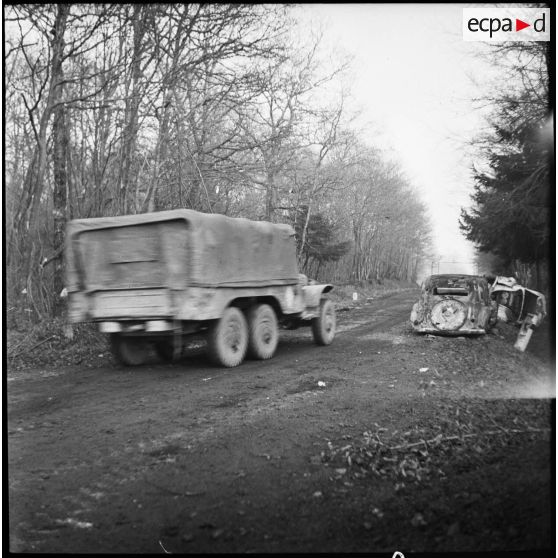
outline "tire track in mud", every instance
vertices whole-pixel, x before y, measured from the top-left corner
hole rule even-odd
[[[364,341],[374,341],[390,347],[394,339],[384,330],[404,320],[408,314],[409,292],[378,300],[378,312],[370,314],[375,302],[341,315],[339,335],[330,347],[314,346],[309,330],[284,331],[276,356],[270,361],[247,361],[240,367],[232,369],[210,368],[202,357],[169,366],[144,367],[133,371],[129,369],[70,371],[63,378],[52,375],[22,378],[10,387],[9,421],[13,424],[11,431],[18,436],[42,430],[47,433],[64,428],[70,420],[96,424],[97,432],[151,431],[150,416],[168,421],[169,426],[178,420],[181,424],[179,431],[167,434],[164,438],[170,440],[184,439],[187,443],[200,443],[214,432],[212,427],[226,415],[228,423],[255,420],[263,414],[300,405],[305,398],[315,398],[315,391],[298,389],[300,382],[319,380],[313,378],[328,376],[326,367],[332,367],[334,373],[328,383],[348,381],[351,368],[335,362],[339,352],[351,352]],[[127,453],[128,443],[124,441],[116,453]],[[78,453],[82,448],[78,442],[70,453]],[[147,440],[143,437],[132,445],[145,444]],[[88,431],[85,440],[94,436],[94,432]],[[19,389],[20,384],[26,384],[25,392]],[[178,410],[168,409],[177,403]],[[73,426],[65,434],[72,435]],[[170,400],[161,402],[167,395]]]

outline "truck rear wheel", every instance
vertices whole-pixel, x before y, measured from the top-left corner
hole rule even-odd
[[[322,299],[320,302],[319,314],[317,318],[312,319],[312,331],[314,340],[316,344],[325,346],[331,344],[335,336],[336,328],[336,322],[335,309],[332,301],[328,299]]]
[[[110,339],[111,343],[111,351],[118,363],[128,366],[137,366],[143,364],[147,359],[149,348],[144,338],[138,337],[129,337],[116,334],[112,334]]]
[[[211,361],[216,365],[228,367],[234,367],[239,365],[243,361],[246,354],[248,343],[248,329],[244,315],[238,308],[232,307],[228,307],[225,311],[222,317],[210,328],[207,339],[208,345],[208,354]]]
[[[175,360],[175,352],[174,339],[171,337],[167,338],[157,339],[154,343],[154,348],[157,355],[163,362],[170,363]]]
[[[249,309],[248,316],[248,354],[251,358],[263,360],[269,359],[274,355],[278,342],[279,334],[277,317],[272,307],[266,304],[259,304]]]

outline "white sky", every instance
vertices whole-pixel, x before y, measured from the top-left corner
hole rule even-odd
[[[363,139],[378,147],[392,150],[412,183],[417,187],[430,211],[433,228],[434,248],[440,260],[440,272],[477,273],[473,262],[473,247],[461,234],[458,224],[460,208],[469,205],[473,182],[470,171],[472,160],[465,144],[485,126],[480,112],[474,109],[472,99],[483,95],[497,71],[475,55],[487,48],[482,42],[464,42],[462,35],[462,9],[468,4],[305,4],[300,7],[300,18],[322,23],[324,48],[353,55],[351,90],[355,109],[361,109],[361,125],[370,121],[369,132]],[[443,264],[450,261],[467,262],[463,265]]]

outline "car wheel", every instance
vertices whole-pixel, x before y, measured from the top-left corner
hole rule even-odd
[[[457,331],[464,324],[467,317],[467,309],[463,303],[454,299],[445,299],[435,304],[432,308],[430,316],[430,319],[435,328],[441,331]]]

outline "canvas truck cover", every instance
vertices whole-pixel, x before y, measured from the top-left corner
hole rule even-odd
[[[177,290],[190,286],[225,287],[240,287],[296,284],[298,280],[294,231],[289,225],[260,222],[214,214],[206,214],[186,209],[142,214],[74,220],[68,223],[65,248],[67,288],[69,292],[135,288],[166,287]]]

